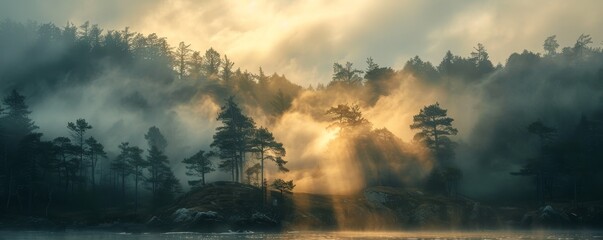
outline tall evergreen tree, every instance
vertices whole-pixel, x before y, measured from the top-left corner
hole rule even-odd
[[[148,132],[144,135],[145,141],[146,139],[149,147],[150,148],[153,146],[157,147],[159,151],[164,152],[167,146],[167,141],[157,126],[153,126],[148,129]]]
[[[214,78],[218,75],[221,64],[221,59],[220,55],[217,51],[212,48],[211,48],[207,50],[206,51],[204,56],[202,59],[202,68],[207,78]]]
[[[120,151],[119,155],[115,158],[111,164],[111,168],[121,179],[121,191],[122,203],[125,203],[125,187],[126,177],[131,173],[131,169],[128,163],[130,155],[129,154],[129,149],[130,147],[128,142],[123,142],[118,146]]]
[[[63,175],[64,193],[67,194],[69,189],[69,185],[73,186],[73,183],[77,169],[76,161],[73,160],[73,157],[77,155],[77,147],[72,144],[70,139],[66,137],[56,137],[52,142],[54,146],[56,155],[59,160],[59,170]]]
[[[414,135],[414,141],[418,142],[430,149],[436,160],[436,164],[427,180],[426,186],[428,190],[436,192],[444,192],[452,197],[457,191],[456,185],[462,176],[461,170],[455,167],[451,160],[455,156],[453,151],[455,144],[449,137],[451,135],[456,135],[458,130],[452,127],[453,119],[447,116],[447,110],[440,107],[439,103],[423,107],[418,114],[413,117],[413,123],[409,128],[420,131]]]
[[[477,74],[479,74],[479,76],[482,76],[491,72],[494,71],[494,67],[492,63],[489,59],[489,55],[486,50],[483,44],[479,43],[478,44],[474,49],[476,51],[471,53],[471,58],[475,61]]]
[[[225,105],[221,107],[221,110],[218,115],[217,120],[222,121],[222,126],[217,127],[216,132],[213,137],[214,140],[210,146],[218,149],[218,155],[223,161],[219,167],[224,170],[231,170],[232,176],[232,180],[237,182],[242,178],[245,153],[249,151],[249,142],[254,130],[255,126],[254,120],[245,115],[235,102],[233,97],[229,97]]]
[[[440,107],[439,103],[435,103],[435,104],[427,106],[420,110],[419,114],[415,115],[413,118],[413,124],[409,125],[412,130],[418,130],[419,132],[414,135],[414,140],[421,143],[426,147],[430,149],[440,164],[441,164],[452,158],[452,151],[454,146],[454,142],[450,140],[449,136],[458,134],[458,130],[452,126],[453,119],[447,116],[447,110]]]
[[[34,130],[38,128],[33,121],[29,117],[30,112],[29,108],[25,102],[25,97],[14,90],[8,95],[2,101],[6,107],[6,112],[0,120],[3,126],[4,132],[4,144],[3,155],[4,153],[5,187],[6,198],[5,207],[8,209],[11,205],[12,196],[17,192],[17,180],[20,171],[24,170],[22,164],[27,156],[23,156],[24,152],[18,150],[24,148],[27,141],[30,135],[34,134]]]
[[[362,85],[362,78],[358,74],[364,73],[363,71],[353,68],[353,64],[350,62],[346,62],[345,66],[338,63],[333,63],[333,70],[332,83],[342,83],[353,86],[356,85]]]
[[[557,53],[557,49],[559,46],[559,45],[556,39],[556,35],[554,35],[547,37],[547,38],[544,42],[543,46],[545,51],[545,55],[548,56],[552,56],[556,54]]]
[[[190,44],[185,44],[184,42],[180,42],[175,52],[177,64],[177,71],[179,79],[183,79],[187,76],[188,68],[189,56],[192,51],[190,48]]]
[[[517,172],[511,172],[512,175],[519,176],[534,176],[536,187],[536,199],[538,204],[543,204],[547,193],[552,196],[552,178],[556,175],[555,170],[555,166],[552,161],[552,144],[557,135],[557,130],[554,128],[546,125],[542,121],[538,120],[528,125],[527,129],[529,133],[537,136],[539,140],[539,154],[535,157],[527,159],[527,163]]]
[[[163,169],[162,178],[158,186],[156,194],[154,198],[154,203],[157,205],[161,205],[169,203],[173,200],[176,195],[182,192],[182,189],[178,179],[175,176],[171,168],[168,166]]]
[[[227,82],[231,80],[233,75],[233,70],[234,62],[232,62],[225,54],[222,64],[221,78],[223,81],[227,81]]]
[[[87,123],[85,119],[77,119],[75,123],[69,121],[67,127],[70,132],[72,138],[78,147],[78,151],[79,159],[77,163],[79,170],[79,177],[83,179],[84,169],[84,158],[86,150],[85,147],[85,132],[93,127]]]
[[[347,132],[358,129],[370,130],[371,124],[367,119],[363,117],[359,105],[354,105],[340,104],[335,107],[331,107],[331,108],[327,110],[326,115],[330,116],[331,123],[328,127],[339,127],[344,133]]]
[[[402,71],[412,73],[416,77],[422,80],[430,82],[437,82],[440,78],[439,73],[433,65],[428,61],[424,61],[419,58],[419,56],[415,56],[406,62],[406,63]]]
[[[190,78],[194,80],[199,80],[203,74],[203,60],[201,55],[199,51],[194,51],[192,54],[188,63],[188,68],[190,72]]]
[[[104,146],[100,143],[94,138],[93,137],[89,137],[85,142],[86,142],[87,148],[87,154],[89,155],[91,172],[90,171],[91,176],[91,180],[92,188],[95,189],[96,185],[95,179],[96,171],[96,167],[98,163],[99,158],[107,158],[107,154],[104,150]]]
[[[273,136],[273,134],[265,128],[262,127],[256,130],[250,143],[251,151],[256,154],[257,158],[260,162],[261,179],[264,179],[264,161],[269,160],[275,162],[281,171],[287,171],[289,170],[283,166],[287,163],[282,158],[286,153],[282,143],[277,142]],[[262,184],[262,188],[267,187]]]
[[[171,169],[168,164],[169,164],[168,158],[155,146],[151,146],[151,148],[148,152],[147,159],[148,169],[150,176],[145,179],[153,196],[153,203],[156,205],[165,203],[171,199],[176,193],[180,192],[180,186],[179,182],[175,177]]]
[[[128,154],[128,160],[127,164],[128,164],[132,175],[134,176],[135,196],[135,211],[137,211],[139,204],[138,189],[139,183],[144,176],[143,171],[148,164],[143,158],[142,155],[143,150],[136,146],[132,146],[127,148]]]

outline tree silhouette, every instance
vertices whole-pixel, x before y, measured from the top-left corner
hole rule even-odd
[[[26,156],[23,156],[28,152],[22,150],[27,148],[28,140],[39,141],[39,136],[31,136],[34,130],[38,128],[33,121],[29,117],[30,112],[29,108],[25,102],[25,97],[14,90],[8,95],[2,101],[6,107],[5,113],[0,120],[4,134],[3,139],[4,144],[3,149],[5,184],[6,199],[5,206],[7,210],[11,206],[12,195],[18,195],[17,182],[21,176],[19,175],[25,170],[23,159],[27,160]]]
[[[447,51],[445,55],[440,63],[437,67],[438,72],[443,75],[450,75],[452,70],[455,57],[451,52],[452,51]]]
[[[227,82],[231,80],[233,75],[233,71],[232,69],[234,65],[234,61],[233,63],[225,54],[222,64],[221,79]]]
[[[452,127],[453,119],[447,116],[447,110],[441,108],[439,103],[423,107],[418,114],[413,117],[413,124],[409,125],[412,130],[420,130],[414,136],[413,140],[421,144],[430,149],[436,160],[436,165],[427,179],[427,189],[436,192],[444,192],[450,195],[455,194],[457,181],[462,177],[462,172],[452,164],[454,142],[450,140],[448,136],[456,135],[458,130]]]
[[[179,182],[179,180],[175,176],[171,168],[167,165],[163,169],[161,181],[159,183],[156,194],[153,199],[156,205],[161,205],[172,202],[176,194],[183,192]]]
[[[362,83],[362,79],[358,74],[364,73],[363,72],[363,71],[356,69],[351,66],[354,65],[350,62],[346,62],[345,66],[342,65],[338,63],[334,63],[333,68],[333,83],[344,83],[351,86],[357,85],[361,85]]]
[[[207,50],[206,51],[204,57],[202,58],[203,62],[202,65],[203,71],[208,78],[217,77],[221,63],[221,61],[220,54],[212,48],[211,48]]]
[[[418,130],[419,132],[415,134],[413,140],[422,143],[426,147],[430,149],[440,164],[452,157],[452,150],[454,146],[454,142],[451,141],[448,136],[455,135],[457,134],[458,130],[452,126],[453,119],[447,116],[447,110],[440,107],[439,103],[435,103],[435,104],[427,106],[420,110],[419,114],[413,116],[413,124],[409,125],[412,130]]]
[[[275,112],[277,115],[281,115],[286,112],[290,108],[292,103],[292,99],[288,96],[285,95],[281,89],[279,89],[277,93],[273,98],[271,102]]]
[[[581,50],[587,48],[588,44],[592,43],[592,37],[590,37],[590,35],[585,34],[581,34],[577,40],[574,46],[574,48],[576,51]]]
[[[203,60],[201,55],[199,51],[194,51],[192,54],[188,63],[188,68],[190,72],[190,78],[194,80],[199,80],[203,75]]]
[[[293,184],[293,180],[287,181],[286,181],[282,179],[275,179],[271,185],[274,188],[280,191],[281,198],[283,197],[283,193],[292,191],[296,185]]]
[[[80,177],[83,177],[84,169],[84,158],[86,150],[85,147],[85,134],[87,130],[92,129],[92,126],[87,123],[85,119],[76,119],[76,122],[68,122],[67,128],[70,132],[72,139],[77,143],[78,147],[79,159],[77,163],[78,170],[79,168],[80,174],[79,172]]]
[[[164,152],[167,146],[167,141],[161,132],[156,126],[153,126],[149,128],[147,132],[144,136],[145,140],[147,140],[147,143],[149,147],[150,148],[154,146],[160,151]]]
[[[274,138],[273,134],[267,129],[263,127],[256,130],[250,143],[251,149],[252,152],[257,155],[257,159],[260,161],[260,165],[261,179],[264,179],[264,160],[270,160],[276,163],[281,171],[289,171],[283,166],[287,162],[281,159],[286,153],[282,143],[277,142]],[[262,189],[267,186],[261,185]]]
[[[66,137],[56,137],[52,142],[54,146],[55,152],[59,161],[58,165],[59,173],[63,173],[64,189],[64,193],[67,194],[70,183],[73,187],[73,183],[77,170],[77,164],[72,157],[77,154],[77,147],[72,144],[70,139]]]
[[[439,74],[435,68],[430,62],[421,60],[418,56],[416,56],[407,61],[403,69],[403,71],[411,73],[418,78],[430,82],[437,82],[439,79]]]
[[[343,132],[348,131],[359,128],[370,128],[371,124],[363,117],[358,105],[339,104],[335,107],[332,107],[326,111],[327,116],[328,115],[332,117],[330,118],[331,124],[327,127],[339,127]]]
[[[186,167],[187,171],[186,175],[191,176],[198,176],[202,178],[200,180],[188,181],[189,185],[193,186],[198,185],[199,181],[202,185],[206,185],[206,179],[205,175],[211,172],[215,171],[213,164],[210,159],[214,154],[213,152],[206,152],[201,150],[189,158],[186,158],[181,162],[187,165]]]
[[[218,156],[224,161],[218,166],[225,171],[231,170],[232,176],[232,180],[238,182],[243,172],[244,155],[249,149],[249,141],[253,133],[255,126],[253,119],[243,114],[238,105],[234,101],[234,97],[227,98],[226,104],[221,107],[221,110],[218,114],[217,120],[221,121],[223,125],[216,128],[216,132],[213,137],[214,140],[210,146],[218,149]]]
[[[550,36],[545,40],[543,45],[545,52],[546,55],[549,56],[555,55],[559,46],[556,39],[556,35],[551,35],[553,36]]]
[[[489,56],[483,44],[479,43],[478,44],[474,49],[476,51],[471,53],[471,57],[475,62],[477,74],[480,76],[490,73],[494,71],[494,67],[492,63],[489,59]]]
[[[138,208],[138,188],[140,180],[144,178],[143,171],[148,165],[147,161],[144,160],[142,156],[143,150],[138,147],[134,146],[129,146],[127,149],[128,160],[127,163],[131,172],[134,177],[135,195],[135,212]]]
[[[188,68],[189,56],[192,51],[191,49],[190,51],[190,44],[185,44],[184,42],[180,42],[175,52],[176,57],[177,61],[177,71],[179,79],[183,79],[187,76]]]
[[[365,71],[364,80],[365,78],[365,86],[368,91],[371,95],[368,101],[371,105],[376,103],[380,96],[385,96],[389,95],[392,90],[391,87],[392,79],[394,79],[396,75],[395,71],[389,67],[381,67],[377,64],[376,64],[372,58],[368,58],[366,64],[367,62],[367,68]]]
[[[91,137],[89,137],[85,142],[87,146],[87,153],[89,156],[90,160],[91,174],[91,179],[92,187],[94,190],[96,185],[95,182],[96,168],[99,157],[102,158],[107,158],[107,154],[104,150],[104,146],[98,142],[95,138]]]
[[[259,180],[261,179],[259,175],[261,170],[261,165],[258,163],[257,163],[250,167],[248,167],[245,171],[246,176],[247,174],[247,180],[248,184],[254,185],[259,187],[262,185],[262,181]]]
[[[128,163],[130,155],[129,150],[130,147],[128,142],[122,142],[119,146],[120,152],[118,156],[112,161],[111,165],[111,169],[117,173],[118,173],[121,179],[121,193],[122,203],[125,203],[125,187],[126,177],[132,172],[129,164]]]
[[[151,191],[154,205],[158,205],[163,204],[171,200],[175,194],[181,191],[179,182],[174,175],[169,165],[169,162],[167,156],[155,146],[151,146],[151,148],[148,152],[147,158],[148,170],[150,174],[145,180]]]
[[[534,176],[536,179],[536,196],[538,204],[543,204],[546,195],[552,196],[552,179],[556,173],[552,163],[551,150],[551,145],[556,137],[557,130],[544,124],[542,121],[538,120],[528,125],[527,129],[529,133],[535,135],[539,138],[540,146],[540,151],[539,156],[527,159],[527,163],[517,172],[511,172],[512,175],[519,176]]]

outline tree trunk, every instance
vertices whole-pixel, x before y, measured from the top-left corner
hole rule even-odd
[[[96,162],[95,157],[93,152],[91,155],[91,177],[92,189],[94,192],[95,188],[95,166]]]
[[[437,126],[435,123],[433,128],[434,134],[434,153],[436,156],[437,163],[441,165],[442,160],[441,158],[440,160],[439,138],[438,140]],[[433,119],[431,120],[435,122],[435,119]]]
[[[231,177],[233,182],[235,182],[235,160],[236,162],[235,158],[232,158],[231,161]]]
[[[11,200],[12,193],[12,189],[13,175],[11,170],[9,170],[8,190],[7,195],[6,204],[5,206],[7,210],[9,209]]]
[[[137,173],[136,171],[135,182],[135,213],[137,212],[138,204],[138,179],[139,175],[138,173],[138,169],[136,169]]]
[[[260,158],[261,164],[260,162],[261,168],[261,188],[264,193],[266,192],[266,189],[264,177],[264,148],[260,149]],[[262,194],[262,203],[265,203],[266,201],[266,194]]]
[[[45,212],[45,216],[48,217],[49,208],[51,204],[52,200],[52,196],[53,192],[52,187],[49,192],[47,206],[46,204]]]
[[[30,180],[28,194],[28,214],[31,215],[32,215],[33,205],[33,181],[31,178]]]
[[[125,175],[126,177],[125,173],[125,169],[123,170],[122,171],[122,202],[125,206]]]
[[[35,158],[32,158],[32,159],[30,163],[29,183],[28,200],[28,213],[31,215],[33,212],[33,199],[34,191],[35,167],[36,163]]]
[[[262,178],[261,188],[264,189],[265,187],[264,180],[263,182],[264,176],[264,153],[263,149],[261,150],[260,151],[260,158],[261,164],[260,162],[261,168],[261,180]]]
[[[80,176],[82,180],[80,184],[82,189],[85,187],[85,181],[86,183],[84,176],[84,164],[83,160],[84,150],[84,146],[83,148],[84,143],[83,136],[83,132],[80,136],[80,158],[79,165]]]
[[[62,154],[63,166],[64,173],[65,179],[65,184],[64,193],[66,194],[68,193],[69,183],[69,174],[67,164],[66,157],[63,155]]]
[[[578,202],[577,199],[577,192],[578,180],[578,176],[575,176],[574,179],[573,189],[574,191],[574,204],[576,207]]]
[[[238,173],[237,175],[238,181],[239,183],[243,183],[244,180],[243,175],[243,163],[244,153],[242,152],[240,152],[237,166],[238,166],[237,173]]]

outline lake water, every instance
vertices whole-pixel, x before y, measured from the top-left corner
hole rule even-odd
[[[126,233],[71,231],[63,232],[47,232],[25,231],[20,232],[12,231],[0,231],[0,240],[110,240],[160,240],[199,239],[309,239],[423,239],[461,239],[465,240],[498,239],[524,239],[528,240],[535,239],[558,239],[562,240],[603,239],[603,232],[599,231],[525,231],[502,232],[500,231],[492,232],[308,232],[268,233],[217,233],[213,234],[203,233],[182,232],[164,233],[144,233],[136,234]]]

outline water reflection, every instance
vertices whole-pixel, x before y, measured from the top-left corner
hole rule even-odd
[[[514,231],[504,232],[500,231],[486,232],[298,232],[276,233],[238,233],[234,232],[222,233],[204,233],[182,232],[156,233],[141,233],[137,234],[131,233],[89,232],[47,232],[25,231],[20,232],[12,231],[0,231],[0,240],[102,240],[168,240],[191,239],[281,239],[285,240],[294,239],[410,239],[416,240],[441,239],[453,239],[472,240],[493,239],[501,240],[520,239],[532,240],[541,239],[566,239],[570,240],[595,239],[603,239],[603,232],[599,231]]]

